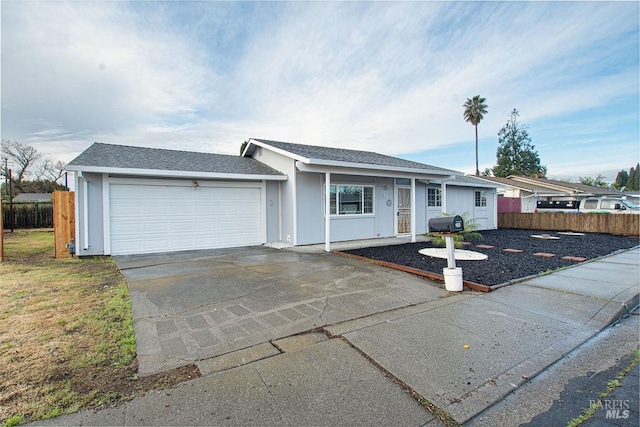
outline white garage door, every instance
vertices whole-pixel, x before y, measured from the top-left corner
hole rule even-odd
[[[169,186],[110,184],[110,219],[111,253],[115,255],[232,247],[262,244],[261,189],[257,187],[199,187],[195,189],[190,186]]]

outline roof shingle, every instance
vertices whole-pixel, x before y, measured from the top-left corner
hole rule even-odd
[[[95,143],[68,164],[72,166],[97,167],[127,169],[142,169],[212,173],[242,174],[255,175],[282,175],[280,172],[252,158],[238,156],[162,149]]]
[[[252,140],[280,149],[304,158],[310,159],[372,165],[404,168],[433,171],[438,171],[450,174],[460,174],[460,172],[390,156],[368,151],[352,150],[347,149],[308,145],[252,138]]]

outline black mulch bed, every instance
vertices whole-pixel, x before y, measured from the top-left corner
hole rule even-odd
[[[573,236],[561,235],[553,231],[501,229],[497,230],[482,231],[483,240],[474,242],[462,249],[473,250],[488,255],[488,259],[481,261],[456,261],[456,266],[462,268],[464,280],[486,285],[493,286],[517,279],[576,264],[576,262],[563,260],[560,258],[567,256],[591,259],[610,254],[617,251],[634,247],[640,244],[638,237],[630,237],[593,233],[588,233],[583,236]],[[410,243],[406,244],[350,250],[345,252],[376,260],[380,260],[439,274],[447,265],[447,260],[425,256],[418,253],[419,249],[435,246],[430,243]],[[547,234],[561,238],[559,240],[542,240],[531,238],[530,235]],[[539,252],[552,253],[556,256],[548,259],[532,255]],[[523,253],[515,254],[501,252],[507,248],[524,250]],[[476,244],[494,245],[493,249],[477,249]]]

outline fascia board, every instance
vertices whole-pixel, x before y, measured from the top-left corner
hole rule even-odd
[[[182,178],[199,178],[241,180],[263,180],[284,181],[288,179],[285,175],[238,174],[230,173],[196,172],[198,171],[175,171],[169,170],[147,169],[119,168],[89,166],[67,165],[66,171],[75,171],[89,173],[104,173],[124,175],[159,177]]]

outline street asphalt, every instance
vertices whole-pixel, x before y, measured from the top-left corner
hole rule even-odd
[[[36,423],[42,425],[440,425],[444,422],[475,425],[552,425],[580,412],[593,396],[605,390],[610,376],[629,363],[631,351],[638,348],[638,316],[621,318],[638,304],[640,285],[640,248],[541,276],[485,294],[469,291],[450,295],[438,284],[403,273],[330,254],[317,254],[261,248],[239,250],[116,259],[130,286],[140,361],[148,374],[195,361],[204,376],[101,411],[86,411]],[[628,405],[629,417],[611,420],[603,409],[596,410],[590,425],[609,425],[638,416],[637,366],[608,399]],[[585,377],[600,383],[589,383],[593,393],[577,393]],[[572,400],[571,412],[562,405]]]

